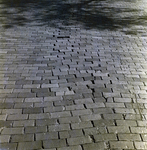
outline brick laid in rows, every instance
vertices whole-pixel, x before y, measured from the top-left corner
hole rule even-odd
[[[141,138],[139,134],[118,134],[118,137],[120,141],[141,141]]]
[[[92,123],[89,121],[88,122],[84,122],[74,123],[71,124],[71,128],[73,129],[77,129],[88,128],[93,127]]]
[[[129,127],[125,126],[108,126],[108,132],[111,133],[130,133]]]
[[[103,150],[108,147],[106,145],[104,142],[97,142],[99,143],[86,144],[83,145],[84,149],[85,150]]]
[[[96,134],[98,135],[94,135],[94,138],[96,142],[103,141],[117,141],[117,139],[116,134]]]
[[[17,134],[23,134],[24,132],[24,128],[4,128],[1,133],[3,135]]]
[[[11,142],[29,142],[34,141],[34,134],[23,134],[21,135],[12,135],[11,138]]]
[[[82,150],[82,147],[80,146],[68,146],[70,147],[57,148],[57,150]]]
[[[54,139],[58,139],[58,132],[53,132],[49,133],[51,132],[47,132],[45,133],[38,133],[36,134],[36,138],[37,142],[39,140],[47,140]]]
[[[10,139],[10,135],[0,135],[0,144],[3,143],[9,143]]]
[[[34,126],[36,127],[25,127],[25,133],[29,134],[30,133],[36,133],[47,132],[47,126],[36,126],[38,127]]]
[[[70,125],[68,124],[55,124],[57,125],[48,126],[48,130],[51,132],[54,132],[57,131],[55,132],[60,131],[70,130]]]
[[[134,149],[134,145],[133,142],[119,141],[113,142],[115,141],[110,141],[110,145],[111,149],[119,149],[117,148],[126,149]]]

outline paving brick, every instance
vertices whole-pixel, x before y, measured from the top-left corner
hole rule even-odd
[[[57,119],[37,119],[36,122],[36,126],[41,126],[54,125],[58,124]]]
[[[63,117],[67,117],[71,116],[71,115],[70,111],[62,111],[64,112],[59,112],[51,113],[51,118],[58,118]]]
[[[112,120],[110,119],[116,119],[120,120],[124,118],[123,117],[121,114],[105,114],[103,115],[104,119]]]
[[[47,132],[45,133],[37,133],[36,135],[36,139],[37,141],[44,140],[49,140],[52,139],[50,140],[57,139],[58,139],[58,132],[53,132],[49,133],[51,132]]]
[[[134,147],[133,142],[119,141],[115,141],[117,142],[110,141],[110,145],[111,149],[116,149],[114,148],[118,149],[116,148],[127,149],[134,149]]]
[[[32,142],[19,142],[18,144],[18,148],[16,149],[20,150],[24,150],[28,149],[32,150],[37,149],[41,149],[42,147],[42,142],[40,141],[36,141]]]
[[[37,114],[29,114],[29,118],[30,120],[39,119],[50,119],[50,115],[46,113],[41,113]]]
[[[43,132],[43,133],[47,131],[47,126],[39,126],[35,127],[25,127],[25,133],[29,134],[32,133],[39,133]]]
[[[59,122],[62,124],[66,123],[64,124],[69,123],[77,123],[82,121],[80,120],[79,116],[74,116],[76,117],[69,117],[63,118],[59,118]]]
[[[79,145],[88,143],[92,143],[92,138],[91,140],[90,136],[86,136],[88,137],[80,137],[72,138],[68,138],[67,141],[68,145]]]
[[[135,148],[138,149],[145,149],[143,150],[147,149],[147,143],[145,142],[135,142]]]
[[[131,127],[131,133],[137,133],[135,134],[140,133],[147,133],[147,128],[145,127]]]
[[[3,109],[2,112],[2,114],[22,114],[22,109]]]
[[[137,122],[133,120],[116,120],[117,127],[118,126],[137,126]]]
[[[107,125],[111,126],[115,125],[114,121],[110,120],[101,119],[99,120],[94,120],[93,122],[95,127],[98,127],[109,126]]]
[[[85,150],[94,150],[98,149],[101,150],[107,148],[106,144],[103,142],[97,142],[99,143],[86,144],[83,145],[84,149]]]
[[[70,130],[70,125],[68,124],[58,124],[54,125],[48,126],[48,130],[51,132],[63,131]]]
[[[74,100],[75,102],[75,104],[82,104],[89,103],[93,103],[93,100],[90,98],[87,98],[83,99],[78,99]]]
[[[9,143],[10,139],[10,135],[0,135],[0,143]]]
[[[3,135],[17,134],[23,134],[24,132],[24,128],[3,128],[2,132],[0,133]]]
[[[94,127],[92,128],[87,128],[83,129],[85,135],[93,135],[101,133],[104,134],[102,133],[107,133],[107,129],[104,127]]]
[[[88,122],[84,122],[74,123],[71,124],[71,128],[73,129],[77,129],[88,128],[93,127],[91,122],[89,120]]]
[[[45,149],[58,148],[66,147],[66,141],[64,139],[60,139],[58,140],[49,140],[43,141],[43,146]]]
[[[80,146],[68,146],[70,147],[57,148],[57,150],[82,150],[82,147]]]
[[[139,134],[118,134],[118,137],[120,141],[141,141],[141,138]]]
[[[28,115],[26,114],[11,114],[13,115],[8,115],[7,120],[27,120],[28,119]]]
[[[44,112],[46,113],[47,112],[53,113],[51,112],[60,112],[66,109],[65,108],[64,106],[57,106],[55,107],[51,106],[53,107],[48,107],[44,108]]]
[[[0,115],[0,121],[5,121],[7,117],[7,115]]]
[[[111,133],[130,133],[129,127],[125,126],[108,126],[108,132]]]
[[[3,143],[1,144],[0,145],[1,145],[1,149],[4,150],[10,149],[11,150],[17,150],[17,143]]]
[[[97,102],[95,103],[89,104],[85,104],[86,106],[86,108],[98,108],[105,107],[105,104],[101,102]]]
[[[11,138],[11,142],[29,142],[34,141],[34,135],[32,134],[24,134],[20,135],[12,135]]]
[[[72,111],[72,115],[75,116],[79,116],[92,114],[92,111],[89,109],[85,109],[83,110],[76,110]]]
[[[94,113],[99,114],[109,114],[113,113],[113,110],[110,108],[95,108],[93,109]]]
[[[35,125],[35,120],[22,120],[18,121],[14,121],[13,123],[13,127],[20,127],[33,126]]]
[[[43,113],[43,109],[41,108],[24,108],[23,110],[23,114],[34,114]]]

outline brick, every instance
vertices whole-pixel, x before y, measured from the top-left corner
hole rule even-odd
[[[32,108],[33,107],[33,103],[16,103],[14,106],[14,108],[18,109],[21,108],[19,109],[24,108]]]
[[[112,120],[110,119],[116,119],[120,120],[124,118],[123,117],[121,114],[105,114],[103,115],[104,119]]]
[[[68,146],[70,147],[57,148],[57,150],[82,150],[82,147],[80,146]]]
[[[41,149],[42,147],[42,142],[40,141],[35,141],[33,142],[19,142],[18,145],[18,149],[16,150],[24,150],[28,149],[32,150],[37,149]]]
[[[48,132],[44,133],[37,133],[36,135],[36,139],[37,141],[40,140],[38,141],[43,140],[48,140],[53,139],[51,140],[56,139],[58,139],[58,132],[53,132],[49,133]]]
[[[124,126],[108,126],[108,132],[111,133],[130,133],[130,131],[128,127]]]
[[[23,114],[32,114],[43,113],[43,109],[41,108],[24,108],[23,110]]]
[[[135,109],[131,109],[123,108],[125,109],[120,108],[116,108],[114,109],[115,113],[120,114],[118,113],[123,114],[134,114],[137,113],[133,110]]]
[[[68,131],[69,135],[71,138],[83,136],[83,132],[80,128],[79,130],[72,130]]]
[[[39,126],[35,127],[25,127],[25,133],[29,133],[27,134],[32,133],[37,133],[46,132],[47,130],[47,126]]]
[[[0,144],[2,150],[9,150],[7,149],[13,150],[17,150],[17,143],[4,143]]]
[[[144,127],[142,126],[147,126],[147,121],[146,120],[142,121],[138,120],[137,122],[138,126]]]
[[[131,127],[131,133],[138,133],[136,134],[140,133],[139,134],[143,133],[147,133],[147,128],[145,127]]]
[[[70,136],[68,131],[63,131],[59,132],[59,135],[60,139],[63,139],[71,137]]]
[[[105,103],[106,107],[111,108],[124,108],[125,107],[124,103]]]
[[[98,114],[93,114],[91,115],[85,115],[80,117],[81,119],[81,121],[88,121],[97,120],[101,120],[102,119],[100,115]]]
[[[10,139],[10,135],[0,135],[0,143],[9,143]]]
[[[141,115],[133,114],[126,114],[125,116],[125,120],[142,120],[142,116]]]
[[[104,127],[110,125],[108,126],[112,126],[115,125],[114,121],[110,120],[100,119],[102,120],[94,120],[93,122],[95,127]]]
[[[0,121],[5,121],[7,117],[7,115],[0,115]]]
[[[86,144],[83,145],[84,149],[85,150],[93,150],[100,149],[98,150],[103,149],[107,148],[106,144],[103,142],[97,142],[99,143]]]
[[[147,143],[145,142],[135,142],[135,148],[138,149],[142,149],[146,150],[147,148]]]
[[[141,136],[143,140],[143,141],[147,141],[147,134],[141,134]]]
[[[28,115],[26,114],[14,114],[12,115],[8,115],[7,120],[27,120],[28,119]]]
[[[3,109],[2,112],[2,114],[21,114],[22,113],[22,109]]]
[[[86,108],[98,108],[105,107],[105,104],[101,102],[95,102],[97,103],[85,104],[86,106]]]
[[[102,133],[107,133],[107,132],[106,128],[102,127],[92,127],[94,128],[89,128],[83,129],[86,136],[87,135],[93,135],[101,133],[104,134]]]
[[[58,118],[63,117],[67,117],[71,116],[71,115],[70,111],[62,111],[64,112],[59,112],[51,113],[51,118]]]
[[[43,98],[25,98],[25,101],[23,102],[33,102],[31,103],[36,102],[43,102]]]
[[[92,143],[92,138],[91,140],[90,136],[86,136],[84,137],[80,137],[72,138],[68,138],[67,141],[68,145],[79,145],[88,143]]]
[[[99,114],[109,114],[113,113],[113,110],[110,108],[95,108],[93,109],[94,113]]]
[[[134,149],[134,147],[133,142],[119,141],[115,141],[117,142],[110,141],[110,147],[113,149],[114,148],[118,149],[116,148],[127,149]]]
[[[137,126],[137,122],[133,120],[116,120],[117,127],[118,126]]]
[[[54,125],[58,124],[57,119],[37,119],[36,122],[36,126],[41,126]]]
[[[93,100],[90,98],[86,98],[84,99],[80,99],[74,100],[75,102],[75,104],[82,104],[89,103],[93,103]]]
[[[43,147],[47,149],[56,148],[66,147],[66,141],[64,139],[60,139],[58,140],[49,140],[43,141]]]
[[[34,141],[34,135],[32,134],[25,134],[21,135],[12,135],[11,138],[11,142],[29,142]]]
[[[118,134],[118,137],[120,141],[141,141],[141,138],[139,134]]]
[[[63,118],[59,118],[59,122],[62,124],[71,123],[76,123],[81,122],[81,121],[79,117],[80,116],[75,116],[77,117],[69,117]]]
[[[18,126],[19,127],[34,126],[35,125],[35,121],[33,120],[23,120],[19,121],[14,121],[13,126],[16,127]]]
[[[79,105],[77,105],[65,106],[65,109],[70,111],[73,110],[80,110],[85,109],[83,104]]]
[[[71,124],[71,128],[73,129],[77,129],[88,128],[93,127],[91,122],[89,121],[87,122],[83,122],[75,123]]]
[[[44,112],[46,113],[47,112],[53,113],[54,112],[61,112],[65,110],[65,107],[63,106],[55,106],[57,107],[51,106],[53,107],[48,107],[44,108]]]
[[[42,113],[38,114],[29,114],[29,118],[30,120],[37,119],[50,119],[50,115],[46,113]]]
[[[0,128],[5,127],[12,127],[13,123],[13,121],[8,121],[0,120]]]
[[[92,114],[92,111],[89,109],[86,109],[82,110],[76,110],[72,111],[72,115],[75,116],[80,116],[84,115],[88,114],[86,115]]]
[[[48,126],[49,131],[52,132],[61,131],[70,130],[70,128],[69,124],[55,124],[57,125]]]
[[[1,133],[3,136],[3,134],[7,135],[14,134],[23,134],[24,132],[24,128],[4,128]]]
[[[106,141],[117,141],[117,138],[115,134],[97,134],[99,135],[94,135],[95,142]]]

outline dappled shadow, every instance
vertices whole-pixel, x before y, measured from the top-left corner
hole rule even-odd
[[[147,15],[141,16],[139,14],[142,10],[135,8],[123,7],[119,7],[116,5],[109,5],[110,1],[106,0],[92,0],[82,1],[75,0],[75,2],[66,0],[63,1],[59,0],[53,0],[55,1],[48,0],[38,1],[40,0],[33,1],[35,0],[0,0],[1,11],[0,12],[0,20],[3,26],[3,27],[7,28],[15,26],[32,25],[48,25],[56,27],[75,24],[75,23],[83,25],[86,28],[91,29],[89,28],[107,29],[112,30],[121,29],[125,27],[129,27],[135,25],[141,25],[146,24]],[[133,1],[129,0],[131,1],[125,1],[130,4],[135,2],[137,1]],[[111,3],[117,2],[114,0],[111,1]],[[117,0],[118,3],[123,1],[121,0]]]

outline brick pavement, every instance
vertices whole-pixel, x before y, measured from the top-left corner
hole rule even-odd
[[[82,25],[78,24],[66,26],[62,29],[46,26],[39,26],[35,23],[31,26],[19,26],[6,29],[1,26],[0,43],[1,41],[0,50],[0,120],[0,150],[94,150],[140,150],[142,149],[147,150],[147,109],[147,94],[146,90],[147,80],[147,71],[146,66],[147,58],[146,51],[147,41],[145,28],[141,29],[144,35],[127,35],[119,30],[113,31],[108,30],[92,29],[86,30]]]

